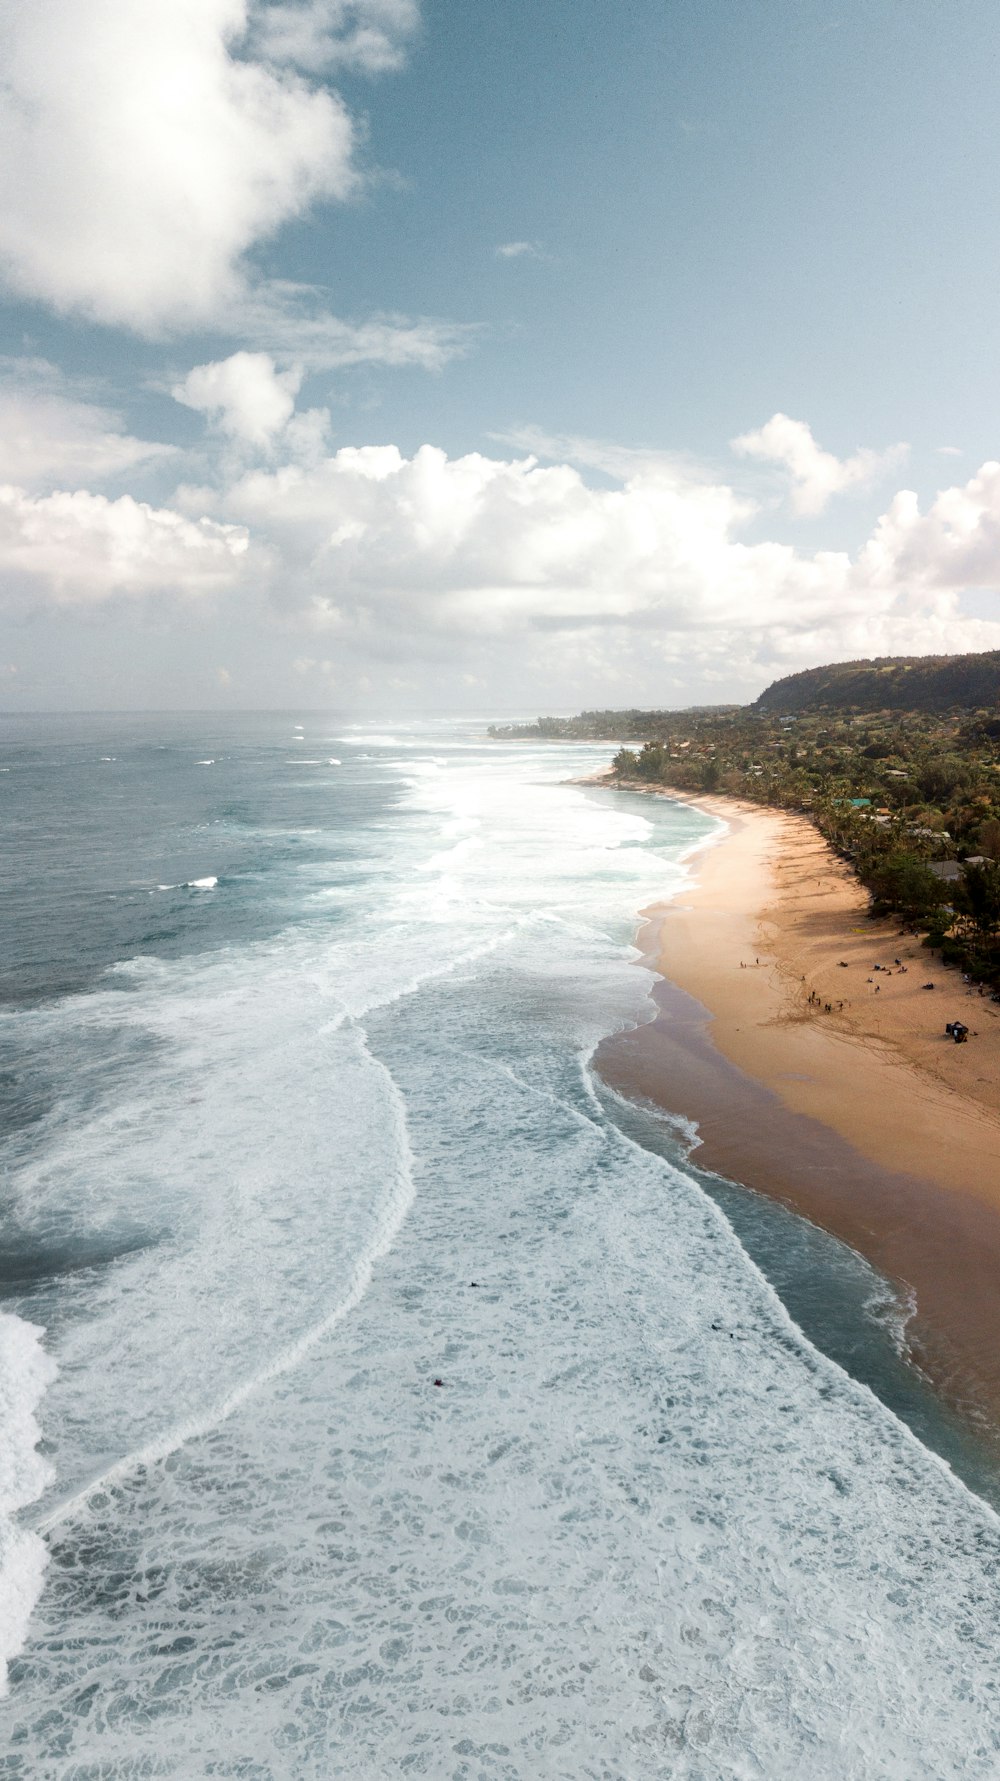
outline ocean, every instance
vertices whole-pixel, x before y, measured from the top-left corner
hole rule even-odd
[[[905,1364],[897,1299],[859,1257],[784,1209],[698,1171],[684,1124],[618,1100],[589,1067],[601,1038],[651,1016],[650,979],[633,946],[639,909],[680,891],[713,821],[685,806],[572,783],[608,761],[606,746],[491,744],[477,722],[350,724],[312,714],[226,715],[3,718],[0,728],[3,881],[0,1291],[0,1640],[9,1678],[0,1707],[0,1777],[101,1781],[127,1777],[629,1781],[971,1781],[1000,1774],[1000,1526],[990,1465]]]

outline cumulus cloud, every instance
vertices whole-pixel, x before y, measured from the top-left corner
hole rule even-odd
[[[921,514],[916,493],[900,490],[879,522],[859,558],[859,569],[871,586],[897,586],[916,602],[929,597],[935,590],[1000,589],[1000,463],[989,461],[966,483],[940,492],[925,514]]]
[[[16,609],[53,605],[92,609],[116,597],[171,593],[191,597],[221,590],[233,584],[249,542],[245,530],[204,518],[192,519],[172,510],[155,509],[126,495],[116,500],[82,491],[36,497],[12,485],[0,485],[0,584],[5,602]]]
[[[317,462],[245,473],[217,497],[220,516],[245,526],[276,566],[272,590],[283,609],[376,654],[459,653],[468,646],[520,638],[599,639],[610,669],[620,639],[630,636],[664,656],[691,656],[747,677],[754,661],[824,659],[845,652],[1000,646],[1000,623],[962,619],[958,597],[965,587],[1000,587],[1000,465],[987,465],[965,488],[943,492],[923,515],[913,494],[899,493],[860,552],[821,551],[808,555],[777,539],[746,543],[743,535],[759,510],[726,485],[691,478],[667,462],[638,463],[615,487],[594,488],[571,466],[471,454],[455,459],[427,445],[408,458],[392,446],[347,447]]]
[[[869,653],[1000,647],[1000,622],[964,617],[960,601],[965,590],[1000,589],[1000,463],[987,463],[966,484],[942,491],[924,511],[911,491],[897,493],[860,550],[802,551],[778,538],[752,538],[761,510],[731,487],[665,459],[625,455],[597,488],[573,465],[474,453],[455,458],[428,444],[408,457],[391,444],[322,451],[317,428],[309,456],[238,471],[223,453],[219,487],[178,490],[169,509],[81,494],[34,498],[10,487],[0,492],[0,573],[24,600],[29,581],[41,600],[96,605],[115,593],[154,598],[162,591],[270,593],[278,623],[336,639],[336,658],[360,673],[374,662],[442,664],[510,691],[530,668],[560,686],[627,700],[636,696],[636,663],[648,677],[650,661],[742,687],[797,664]],[[334,652],[328,643],[300,646],[295,673],[325,675]],[[294,419],[272,439],[285,453]]]
[[[346,66],[371,73],[399,66],[420,18],[417,0],[101,0],[0,0],[5,57],[0,76],[0,283],[59,311],[154,337],[196,329],[315,371],[366,363],[437,369],[466,348],[475,330],[435,319],[378,314],[358,322],[333,316],[325,289],[260,276],[252,264],[253,249],[318,200],[344,200],[360,190],[356,128],[341,98],[314,77]]]
[[[344,592],[364,604],[398,601],[408,616],[433,625],[494,630],[512,622],[570,624],[590,620],[633,619],[669,610],[677,622],[691,622],[694,600],[706,624],[722,588],[711,569],[732,528],[752,511],[726,487],[684,485],[666,473],[640,475],[622,489],[594,490],[569,466],[540,467],[533,458],[509,461],[472,454],[456,460],[428,445],[408,459],[391,447],[346,447],[314,467],[285,466],[274,472],[256,471],[240,479],[224,497],[223,512],[268,536],[297,571],[293,581],[317,613],[341,614]]]
[[[294,45],[278,52],[282,16],[287,39],[297,18],[310,42],[319,43],[325,16],[331,45],[352,18],[357,29],[380,12],[375,5],[258,7],[255,16],[259,41],[269,42],[268,19],[274,13],[275,35],[266,60],[254,59],[245,0],[0,0],[4,58],[0,87],[0,260],[9,288],[65,311],[149,333],[209,322],[243,290],[243,259],[252,246],[318,198],[345,198],[355,186],[354,126],[341,99],[293,72]]]
[[[181,382],[173,386],[171,393],[178,402],[203,413],[223,432],[254,446],[266,448],[291,419],[302,378],[300,366],[279,371],[269,354],[243,352],[231,355],[227,360],[195,366]]]
[[[863,447],[849,458],[840,459],[818,446],[808,425],[778,412],[761,428],[738,437],[731,442],[734,450],[741,454],[784,466],[791,479],[791,497],[794,510],[805,517],[820,514],[831,498],[849,488],[869,485],[899,465],[909,449],[903,444],[897,444],[880,453]]]

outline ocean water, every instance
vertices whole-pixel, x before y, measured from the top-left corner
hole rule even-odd
[[[632,944],[639,907],[680,887],[709,820],[683,807],[567,784],[607,759],[596,747],[489,745],[476,724],[370,726],[275,716],[4,719],[0,736],[0,806],[4,810],[0,1384],[0,1633],[9,1681],[0,1709],[0,1777],[161,1777],[678,1778],[683,1781],[957,1781],[1000,1774],[1000,1525],[971,1451],[898,1358],[888,1291],[855,1256],[788,1214],[698,1173],[667,1123],[603,1090],[588,1065],[599,1039],[652,1011]]]

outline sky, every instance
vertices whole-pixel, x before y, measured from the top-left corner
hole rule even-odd
[[[559,712],[594,706],[681,705],[750,698],[783,672],[858,656],[1000,648],[1000,209],[1000,17],[992,0],[448,0],[0,0],[0,709],[331,709],[365,715]]]

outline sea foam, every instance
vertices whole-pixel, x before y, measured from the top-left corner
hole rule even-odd
[[[11,1518],[40,1496],[53,1478],[53,1466],[37,1452],[39,1430],[35,1415],[39,1401],[56,1373],[55,1365],[40,1343],[43,1331],[15,1316],[0,1313],[0,1473],[0,1693],[6,1692],[7,1662],[20,1648],[26,1634],[29,1618],[41,1589],[48,1552],[40,1536],[16,1524]]]

